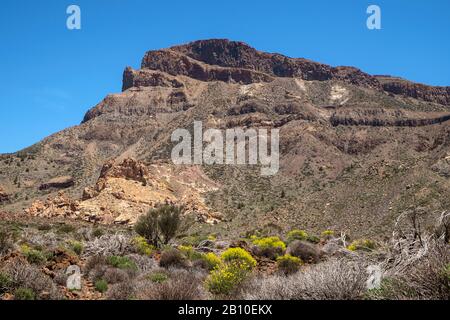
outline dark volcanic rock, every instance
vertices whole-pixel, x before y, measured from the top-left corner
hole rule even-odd
[[[355,109],[347,110],[338,110],[330,117],[330,121],[333,126],[343,125],[350,126],[374,126],[383,127],[387,126],[402,127],[418,127],[439,124],[450,120],[450,115],[448,114],[432,116],[430,115],[420,117],[416,115],[413,117],[406,113],[399,110],[373,109],[365,109],[367,110]]]
[[[70,176],[63,176],[61,177],[57,177],[52,179],[47,182],[40,185],[39,190],[45,190],[53,188],[60,189],[68,188],[74,186],[74,179]]]
[[[170,78],[161,73],[154,72],[150,72],[147,70],[134,70],[130,67],[127,67],[124,72],[123,77],[123,86],[122,90],[124,91],[132,87],[146,87],[155,86],[168,87],[179,88],[185,86],[181,82],[175,79]]]
[[[382,90],[387,92],[445,105],[450,105],[450,87],[435,87],[403,81],[398,81],[392,78],[372,76],[356,68],[344,66],[335,67],[315,62],[302,58],[292,58],[279,54],[261,52],[242,42],[231,41],[224,39],[214,39],[197,41],[184,45],[177,46],[164,50],[148,51],[142,61],[142,69],[159,70],[174,75],[183,75],[204,81],[233,81],[245,84],[270,81],[275,77],[294,77],[309,81],[338,80],[355,85]],[[124,88],[130,87],[134,82],[124,76]],[[149,85],[150,81],[141,81],[141,85]]]
[[[421,84],[415,83],[410,82],[402,79],[393,78],[389,77],[379,77],[382,78],[382,86],[384,90],[388,92],[426,101],[437,103],[445,105],[450,105],[450,87],[445,87],[429,86]]]
[[[170,50],[161,50],[157,51],[151,51],[147,52],[142,62],[142,68],[144,69],[159,70],[174,76],[179,75],[187,76],[197,80],[206,81],[212,81],[235,82],[244,84],[248,84],[256,82],[267,82],[273,80],[271,76],[256,70],[252,70],[241,68],[232,68],[213,65],[209,65],[203,62],[196,60],[177,52]]]
[[[356,68],[350,67],[340,67],[334,68],[328,65],[318,63],[302,58],[292,58],[279,54],[266,53],[258,51],[242,42],[238,42],[220,39],[215,40],[203,40],[194,42],[189,44],[170,48],[170,50],[176,51],[196,60],[201,61],[210,65],[217,65],[223,67],[242,68],[261,72],[278,77],[297,77],[306,80],[317,80],[322,81],[335,79],[358,85],[376,88],[380,87],[378,80]],[[148,62],[152,55],[150,54],[143,61],[142,68],[148,67]]]

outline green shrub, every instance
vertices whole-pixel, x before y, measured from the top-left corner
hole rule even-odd
[[[243,268],[249,270],[253,269],[256,265],[257,263],[255,259],[251,256],[251,254],[244,249],[242,248],[230,248],[223,252],[221,256],[224,262],[229,263],[237,263]]]
[[[209,253],[207,253],[201,257],[205,261],[207,269],[211,271],[212,270],[216,269],[222,264],[222,260],[215,254],[211,252]]]
[[[147,277],[149,280],[155,283],[162,283],[168,280],[169,278],[169,277],[166,273],[162,272],[154,272],[150,274]]]
[[[145,238],[151,244],[157,247],[162,242],[167,245],[176,234],[180,224],[180,216],[184,208],[170,205],[162,205],[162,206],[152,209],[145,215],[140,216],[134,227],[136,233]]]
[[[35,292],[31,289],[27,288],[17,288],[14,292],[14,299],[17,300],[35,300],[36,298]]]
[[[195,235],[190,235],[185,237],[181,240],[181,244],[187,246],[191,246],[195,247],[199,245],[200,242],[207,239],[208,238],[207,236]]]
[[[1,273],[0,271],[0,295],[6,292],[10,289],[13,284],[13,282],[9,275],[4,273]]]
[[[374,249],[375,249],[375,242],[371,240],[364,239],[362,240],[356,240],[351,243],[347,248],[348,250],[353,251],[361,250],[370,251]]]
[[[159,242],[158,218],[158,212],[153,209],[146,214],[139,217],[134,227],[137,234],[143,237],[150,243],[155,246],[158,246]]]
[[[25,244],[20,247],[22,253],[30,264],[39,264],[43,263],[47,260],[45,256],[40,250],[34,249]]]
[[[206,286],[209,291],[213,294],[218,295],[227,295],[231,293],[237,287],[243,282],[249,273],[248,266],[247,262],[238,261],[234,261],[214,270],[210,274],[206,281]]]
[[[84,247],[84,246],[81,242],[73,240],[69,242],[70,251],[71,249],[75,254],[80,255],[82,254]]]
[[[137,266],[136,266],[135,262],[126,257],[120,256],[111,256],[107,258],[107,263],[114,267],[121,269],[130,270],[137,270]]]
[[[158,211],[159,211],[158,224],[160,232],[164,240],[164,244],[168,244],[169,242],[176,234],[180,224],[180,218],[182,213],[184,209],[180,207],[168,205],[164,205],[160,207],[159,206]]]
[[[100,279],[95,282],[95,289],[99,292],[103,293],[107,291],[108,289],[108,285],[107,281],[103,280],[104,279]]]
[[[294,273],[298,271],[302,263],[301,259],[287,254],[285,255],[277,258],[277,262],[278,270],[284,273],[285,274],[290,274]]]
[[[151,256],[156,248],[153,245],[149,244],[145,238],[141,236],[140,236],[133,239],[133,243],[136,249],[139,254],[144,255]]]
[[[291,231],[287,234],[287,241],[290,242],[294,241],[295,240],[307,240],[308,238],[308,234],[304,230],[300,230],[296,229]]]

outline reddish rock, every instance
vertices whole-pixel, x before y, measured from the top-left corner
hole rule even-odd
[[[382,86],[384,90],[390,93],[411,97],[417,99],[441,104],[446,105],[450,105],[450,87],[429,86],[412,82],[397,78],[389,77],[384,76],[379,78],[382,80]]]

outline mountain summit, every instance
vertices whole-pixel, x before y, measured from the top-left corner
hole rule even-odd
[[[240,233],[255,229],[272,228],[285,230],[300,227],[320,231],[325,229],[346,230],[356,235],[382,236],[391,231],[394,219],[405,211],[419,208],[431,217],[450,206],[450,87],[432,87],[389,76],[373,76],[353,67],[334,67],[305,59],[258,51],[244,43],[220,39],[200,41],[146,53],[138,71],[127,66],[123,75],[123,92],[109,95],[86,113],[81,124],[57,133],[28,148],[14,154],[0,155],[0,205],[3,211],[48,215],[56,214],[106,223],[132,223],[142,212],[161,202],[178,202],[191,207],[189,215],[196,218],[191,228],[214,228],[215,232]],[[172,131],[179,128],[192,129],[194,120],[202,121],[205,128],[280,128],[280,172],[272,178],[258,176],[258,169],[250,166],[174,166],[170,160]]]

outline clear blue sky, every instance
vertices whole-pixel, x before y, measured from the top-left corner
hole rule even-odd
[[[294,57],[303,57],[333,65],[352,65],[372,74],[390,74],[433,85],[450,85],[450,0],[392,0],[380,1],[350,0],[340,1],[318,0],[302,1],[228,0],[224,1],[188,0],[155,1],[145,0],[44,0],[38,1],[2,0],[0,7],[0,153],[17,151],[38,141],[48,135],[80,122],[85,112],[109,93],[120,92],[123,68],[128,65],[137,68],[145,51],[183,43],[193,40],[212,38],[225,38],[244,41],[260,50],[282,53]],[[371,4],[380,5],[382,12],[382,30],[372,32],[366,28],[366,8]],[[66,9],[71,3],[81,6],[82,30],[72,32],[66,28]]]

